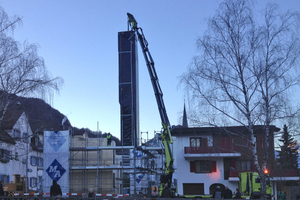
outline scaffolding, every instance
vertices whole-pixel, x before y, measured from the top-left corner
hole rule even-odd
[[[86,134],[81,135],[73,135],[70,139],[70,165],[69,184],[70,192],[75,193],[86,193],[91,189],[98,194],[143,194],[149,196],[154,196],[151,192],[151,187],[154,185],[159,185],[160,177],[164,170],[164,164],[163,147],[158,138],[160,134],[156,134],[154,138],[148,141],[144,140],[142,146],[135,148],[132,146],[116,146],[115,142],[111,142],[111,146],[107,146],[107,138],[103,138],[100,134],[95,137],[91,138]]]

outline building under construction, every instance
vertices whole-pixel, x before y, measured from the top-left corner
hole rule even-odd
[[[70,143],[70,163],[69,184],[70,192],[75,193],[85,193],[91,189],[98,194],[143,194],[149,196],[157,195],[156,191],[151,188],[158,188],[160,175],[162,173],[164,160],[163,153],[163,148],[158,138],[159,134],[138,148],[134,148],[133,146],[115,146],[115,142],[112,142],[111,146],[107,146],[107,139],[100,136],[91,138],[86,134],[81,135],[72,135]]]
[[[86,135],[80,136],[73,136],[70,145],[70,192],[86,192],[87,189],[92,189],[97,193],[112,194],[143,194],[149,196],[158,195],[158,187],[161,191],[164,184],[170,184],[172,179],[172,174],[174,171],[172,153],[170,147],[172,140],[170,133],[170,124],[166,112],[162,97],[163,96],[154,67],[154,62],[149,51],[147,42],[141,28],[137,28],[137,22],[131,14],[127,13],[129,19],[128,23],[132,25],[132,29],[118,33],[119,73],[119,92],[120,114],[121,146],[117,146],[113,142],[109,147],[107,144],[107,138],[90,138]],[[152,140],[141,144],[139,125],[139,97],[138,74],[138,57],[137,44],[139,40],[146,62],[156,98],[164,130],[160,134],[156,134]],[[160,179],[162,174],[165,175],[163,181]]]

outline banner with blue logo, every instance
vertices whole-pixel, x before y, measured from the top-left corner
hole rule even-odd
[[[69,193],[69,130],[63,131],[44,131],[44,137],[43,160],[43,193],[50,193],[50,188],[54,180],[59,184],[62,190],[62,193]]]

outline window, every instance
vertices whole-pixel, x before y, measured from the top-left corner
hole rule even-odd
[[[30,177],[30,187],[36,187],[37,185],[37,178],[33,177]]]
[[[23,133],[23,141],[24,143],[28,143],[28,133]]]
[[[31,155],[30,161],[31,165],[36,166],[41,166],[42,168],[43,164],[43,158],[32,156]]]
[[[41,166],[39,167],[43,166],[43,158],[37,157],[36,158],[36,166]]]
[[[10,183],[10,180],[9,175],[1,174],[0,175],[0,182],[3,181],[4,186],[6,183]]]
[[[211,168],[210,161],[206,160],[199,160],[201,161],[197,161],[195,162],[196,166],[196,172],[210,172],[211,170]]]
[[[19,160],[18,152],[15,152],[15,160]]]
[[[251,170],[251,161],[236,161],[236,169],[239,170],[244,171]]]
[[[191,161],[190,164],[190,172],[201,173],[209,173],[216,172],[216,161],[204,160],[197,160],[195,161]]]
[[[6,150],[5,151],[5,159],[9,161],[11,159],[12,155],[12,151]]]
[[[270,178],[268,175],[265,179],[266,183],[267,186],[271,187]],[[258,176],[259,177],[255,177],[255,183],[260,183],[260,177]]]
[[[38,179],[38,189],[42,189],[43,188],[43,184],[42,186],[43,179],[42,176],[39,176]]]
[[[190,138],[190,147],[198,147],[203,146],[201,147],[206,146],[207,146],[208,142],[207,138],[197,137],[193,137],[195,138]]]
[[[36,157],[36,166],[39,166],[39,163],[40,161],[38,157]]]
[[[31,144],[35,146],[38,146],[39,140],[39,138],[37,134],[36,134],[32,136],[31,139]]]
[[[21,138],[21,132],[19,130],[15,129],[13,131],[13,137],[19,139]]]
[[[42,167],[43,165],[43,158],[38,158],[39,162],[38,166]]]
[[[37,163],[36,158],[35,156],[31,156],[31,157],[30,161],[31,165],[36,166],[37,165],[36,161]]]
[[[39,139],[38,135],[35,135],[34,139],[35,137],[35,141],[34,145],[37,146],[38,146]]]
[[[200,137],[198,138],[190,138],[190,146],[193,147],[200,147],[200,142],[201,138]]]
[[[11,158],[11,154],[12,152],[8,150],[2,149],[0,149],[0,160],[2,163],[6,163],[10,161]]]

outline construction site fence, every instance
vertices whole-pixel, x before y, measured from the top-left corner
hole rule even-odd
[[[86,198],[77,196],[61,197],[41,197],[23,196],[10,196],[8,197],[0,196],[0,200],[65,200],[80,200],[84,199],[89,200],[113,200],[118,197],[100,197]],[[178,200],[200,200],[204,198],[179,198],[178,197],[166,198],[153,197],[151,198],[135,197],[120,197],[123,200],[158,200],[156,199],[163,200],[175,199]],[[206,199],[213,199],[211,198],[205,198]],[[234,200],[238,200],[240,199],[236,199]]]

